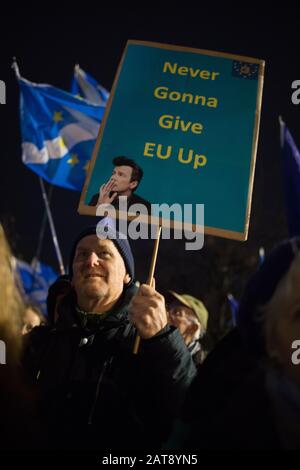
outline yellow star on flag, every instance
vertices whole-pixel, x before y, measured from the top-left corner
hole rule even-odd
[[[79,163],[78,156],[76,154],[72,154],[70,159],[67,160],[67,163],[73,166],[78,163]]]
[[[53,119],[55,123],[56,121],[56,123],[61,121],[63,120],[62,113],[63,112],[54,112]]]

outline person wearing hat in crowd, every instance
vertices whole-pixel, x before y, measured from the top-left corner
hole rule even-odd
[[[72,289],[61,299],[58,311],[59,315],[54,328],[40,330],[36,328],[31,332],[24,359],[24,365],[38,385],[41,396],[41,411],[53,437],[52,447],[58,449],[94,450],[105,449],[158,449],[166,438],[175,415],[182,405],[186,391],[196,373],[193,362],[177,329],[168,325],[164,298],[155,288],[144,284],[137,288],[134,283],[134,260],[128,241],[116,231],[113,221],[105,217],[96,227],[90,227],[79,234],[71,251],[69,273]],[[136,332],[141,336],[140,348],[137,355],[132,353]]]
[[[225,337],[205,361],[186,398],[184,422],[189,429],[185,444],[186,448],[246,450],[300,450],[300,444],[300,317],[299,313],[300,297],[300,236],[283,242],[269,254],[248,283],[241,299],[238,314],[238,327]],[[200,393],[202,398],[199,406]]]
[[[203,337],[207,329],[208,316],[208,312],[203,303],[199,299],[187,294],[179,294],[173,291],[169,291],[170,300],[167,307],[169,319],[169,323],[177,328],[180,332],[188,349],[192,356],[196,365],[201,364],[205,358],[205,352],[202,347],[199,339]]]

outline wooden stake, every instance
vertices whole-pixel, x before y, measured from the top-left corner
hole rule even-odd
[[[162,227],[160,225],[157,230],[157,234],[155,242],[150,269],[148,277],[146,284],[150,286],[152,285],[155,269],[157,258],[159,244],[160,240],[161,232]],[[135,340],[133,351],[133,354],[137,354],[138,352],[139,347],[141,338],[137,333]]]

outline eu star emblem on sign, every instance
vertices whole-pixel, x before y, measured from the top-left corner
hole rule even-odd
[[[246,79],[258,80],[258,64],[244,62],[238,61],[233,61],[232,68],[232,76],[241,78]]]

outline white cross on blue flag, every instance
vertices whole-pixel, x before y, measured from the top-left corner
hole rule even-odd
[[[86,99],[95,104],[105,106],[108,100],[109,96],[109,92],[90,75],[86,72],[77,64],[74,69],[74,73],[72,82],[71,87],[71,92],[72,94]]]
[[[104,105],[95,104],[85,99],[77,97],[69,93],[47,84],[35,84],[19,76],[22,143],[22,160],[29,168],[50,183],[72,190],[81,191],[84,183],[88,166],[105,109]]]

